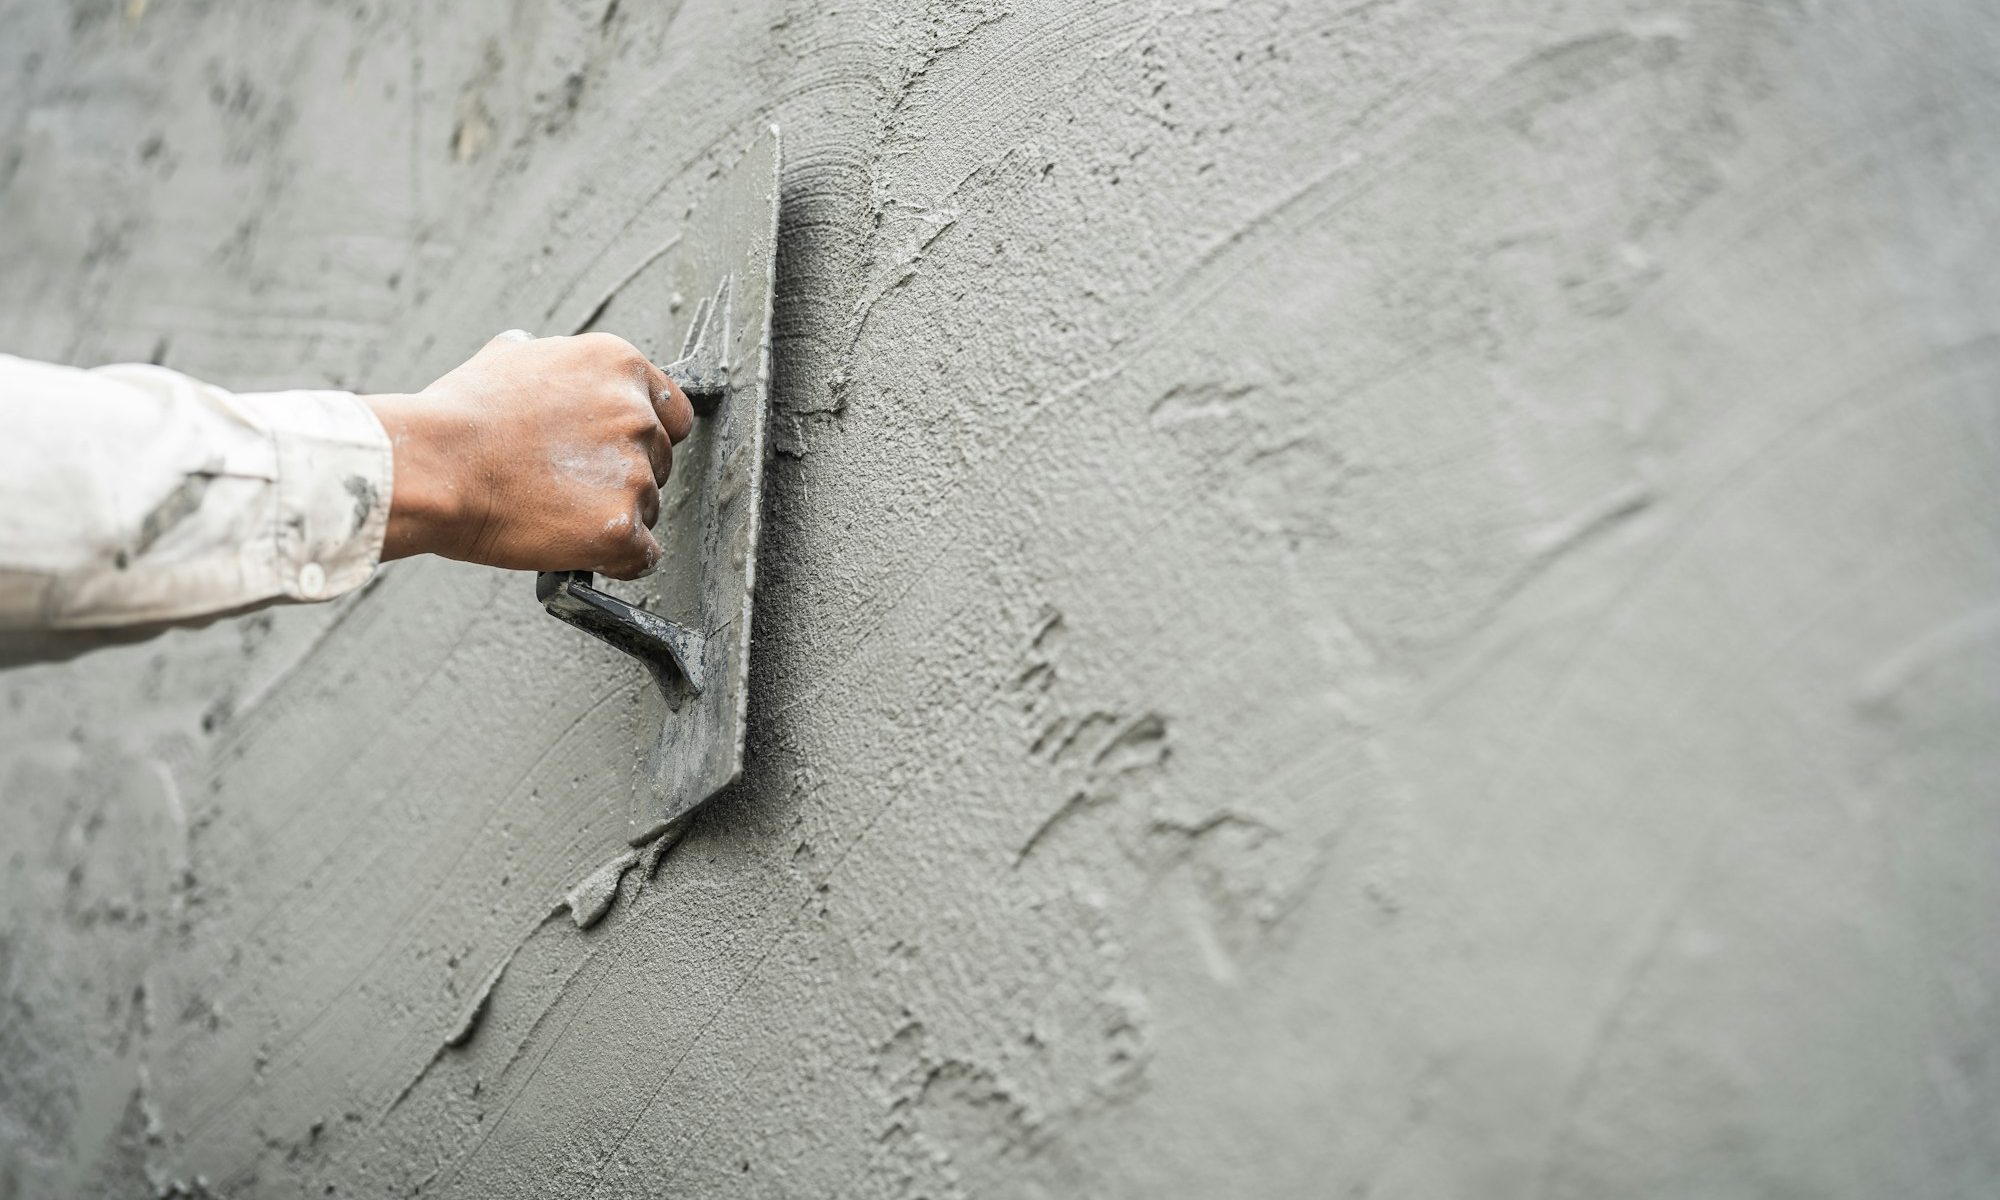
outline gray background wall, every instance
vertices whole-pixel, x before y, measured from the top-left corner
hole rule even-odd
[[[585,932],[557,906],[619,848],[640,744],[638,676],[534,607],[526,577],[437,561],[393,565],[364,594],[0,676],[0,1195],[921,1196],[1990,1196],[2000,1184],[2000,488],[2000,14],[1979,0],[1344,3],[515,0],[514,4],[7,2],[0,23],[0,348],[75,363],[152,358],[234,387],[417,388],[504,327],[566,333],[673,227],[710,165],[775,118],[788,136],[777,389],[748,777]],[[610,311],[644,345],[659,314]]]

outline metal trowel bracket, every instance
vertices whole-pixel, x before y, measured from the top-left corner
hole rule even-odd
[[[705,298],[699,303],[677,360],[663,368],[700,412],[708,413],[728,389],[730,368],[726,353],[731,341],[731,278],[726,276],[720,281],[714,298]]]
[[[664,683],[677,680],[698,695],[701,689],[700,667],[705,639],[696,631],[593,587],[591,571],[544,572],[538,575],[536,594],[549,613],[651,666]]]

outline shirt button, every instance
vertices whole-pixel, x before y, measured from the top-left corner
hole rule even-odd
[[[311,562],[303,566],[299,572],[297,582],[298,590],[303,598],[314,599],[321,595],[326,585],[326,575],[323,567],[318,562]]]

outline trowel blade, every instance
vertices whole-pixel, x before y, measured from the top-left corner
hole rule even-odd
[[[664,676],[649,691],[641,735],[649,782],[631,814],[632,840],[642,842],[734,781],[742,770],[746,729],[748,670],[770,387],[770,336],[779,197],[779,137],[774,125],[711,176],[683,220],[677,241],[620,288],[617,303],[600,313],[596,325],[626,332],[664,363],[668,348],[685,346],[706,300],[727,296],[720,326],[727,387],[711,405],[703,405],[689,438],[677,447],[655,532],[664,552],[654,574],[633,584],[604,583],[604,588],[702,634],[699,694]]]

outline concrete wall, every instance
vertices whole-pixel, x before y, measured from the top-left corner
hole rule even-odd
[[[436,561],[393,565],[367,592],[0,677],[0,1195],[1789,1197],[1992,1196],[2000,1179],[2000,357],[2000,11],[1982,0],[1258,2],[547,0],[456,4],[9,0],[0,23],[0,347],[77,363],[150,357],[233,386],[419,387],[503,327],[567,332],[665,236],[711,163],[774,118],[788,133],[777,388],[747,779],[585,931],[561,907],[568,889],[618,853],[645,730],[636,671],[539,612],[526,577]]]

